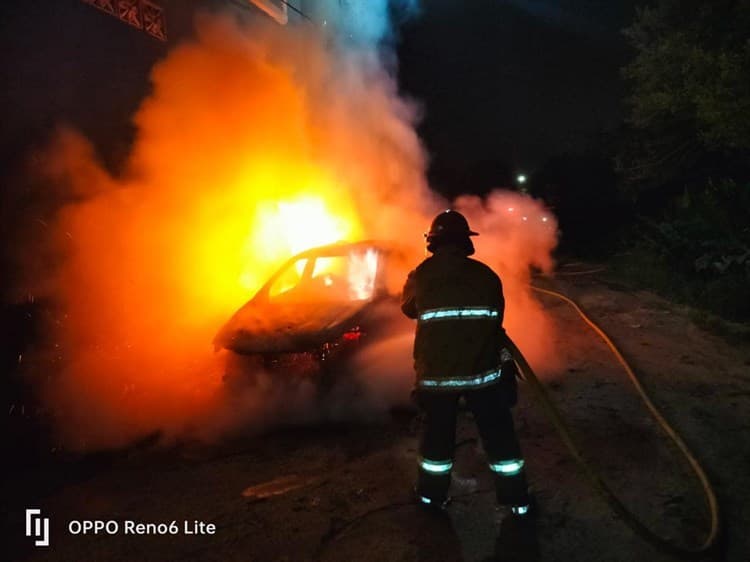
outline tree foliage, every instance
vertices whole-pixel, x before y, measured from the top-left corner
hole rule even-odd
[[[627,193],[631,195],[640,216],[640,226],[630,232],[626,243],[633,261],[628,269],[634,276],[650,271],[648,284],[670,295],[738,320],[750,320],[750,302],[747,298],[747,288],[750,283],[750,228],[747,217],[750,206],[750,0],[652,0],[651,5],[638,9],[634,22],[625,32],[634,51],[634,58],[622,71],[631,88],[627,128],[617,160]]]
[[[668,181],[706,154],[716,153],[724,154],[750,151],[750,0],[657,0],[654,5],[638,9],[634,23],[625,31],[636,56],[623,70],[623,75],[630,83],[632,91],[629,101],[630,141],[620,155],[619,164],[630,180]]]

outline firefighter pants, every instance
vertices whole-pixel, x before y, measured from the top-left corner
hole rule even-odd
[[[423,503],[442,503],[447,497],[453,463],[457,414],[459,397],[463,395],[478,427],[490,469],[495,473],[496,494],[499,505],[527,506],[529,501],[527,484],[520,447],[515,431],[510,410],[505,404],[502,388],[496,384],[481,389],[452,393],[418,390],[416,398],[424,417],[419,452],[419,462],[416,494]]]

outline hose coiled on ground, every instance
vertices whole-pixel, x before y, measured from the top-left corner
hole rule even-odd
[[[532,286],[535,291],[561,299],[572,307],[589,327],[604,341],[625,371],[653,418],[680,450],[702,485],[710,515],[710,530],[703,544],[696,548],[680,546],[656,534],[640,521],[617,497],[602,478],[581,453],[572,438],[569,428],[522,353],[512,340],[508,338],[509,345],[525,381],[560,435],[566,447],[583,472],[591,486],[599,493],[617,515],[638,535],[661,551],[682,559],[697,559],[705,555],[716,546],[720,531],[720,520],[719,507],[714,490],[703,468],[683,440],[662,415],[649,396],[635,373],[608,335],[584,313],[577,303],[563,294],[550,290]]]

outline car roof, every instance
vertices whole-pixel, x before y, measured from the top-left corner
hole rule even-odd
[[[288,261],[295,261],[302,258],[308,257],[329,256],[344,255],[353,250],[363,250],[371,248],[383,251],[393,250],[393,245],[385,242],[373,240],[365,240],[356,242],[340,242],[308,249],[293,256]]]

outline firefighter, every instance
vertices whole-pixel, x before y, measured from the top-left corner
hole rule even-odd
[[[520,518],[529,515],[531,507],[521,450],[515,433],[510,410],[516,403],[516,367],[511,355],[504,346],[506,336],[503,329],[504,299],[500,279],[487,265],[468,257],[475,253],[471,237],[476,235],[463,215],[451,209],[438,214],[425,236],[428,251],[433,253],[409,274],[404,287],[401,307],[404,315],[417,320],[414,353],[416,380],[415,398],[424,416],[419,450],[418,475],[415,490],[417,500],[426,506],[442,508],[447,505],[453,460],[458,401],[463,396],[475,419],[487,457],[489,467],[495,474],[497,503],[509,507],[513,515]]]

